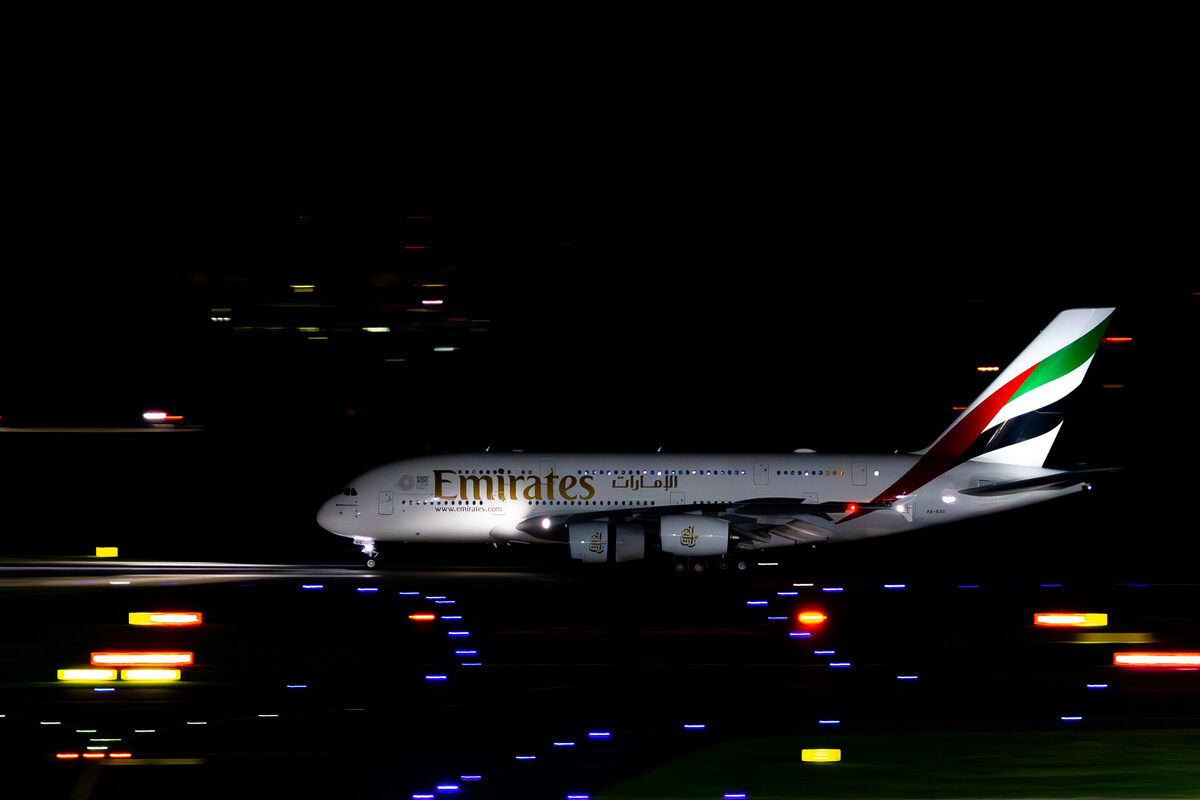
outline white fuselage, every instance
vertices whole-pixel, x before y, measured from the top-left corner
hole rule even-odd
[[[394,462],[363,473],[321,507],[317,522],[328,531],[360,540],[457,543],[504,541],[540,542],[516,527],[532,519],[611,512],[612,517],[628,517],[666,506],[688,506],[693,513],[766,498],[803,498],[804,503],[875,503],[919,461],[917,455],[787,454],[542,454],[510,453],[425,456]],[[850,540],[889,534],[1021,506],[1080,490],[1078,486],[989,497],[962,496],[958,491],[989,483],[1035,477],[1057,472],[1043,468],[968,461],[885,501],[893,505],[837,523],[846,513],[831,514],[829,541]],[[760,514],[755,521],[761,525],[785,525],[793,515],[769,516]],[[796,544],[796,539],[774,537],[754,547]]]

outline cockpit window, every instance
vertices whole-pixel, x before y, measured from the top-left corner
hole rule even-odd
[[[351,496],[355,497],[358,496],[356,489],[352,488],[346,488],[342,490],[342,495],[347,496]]]

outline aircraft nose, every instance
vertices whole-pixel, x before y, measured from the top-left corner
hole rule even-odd
[[[319,510],[316,517],[318,525],[329,532],[338,533],[340,528],[344,525],[345,517],[340,513],[341,509],[337,507],[336,502],[339,497],[335,496],[324,503]]]

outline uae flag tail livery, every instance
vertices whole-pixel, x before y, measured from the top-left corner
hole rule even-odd
[[[968,461],[1024,467],[1042,467],[1061,427],[1067,399],[1081,384],[1107,327],[1114,308],[1085,308],[1062,311],[929,447],[920,452],[917,463],[875,499],[888,501],[913,491],[954,467]],[[980,489],[976,494],[987,494],[987,489]]]

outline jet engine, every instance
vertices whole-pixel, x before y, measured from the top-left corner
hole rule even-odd
[[[661,545],[663,552],[678,556],[695,557],[705,557],[725,554],[728,550],[729,540],[729,523],[715,518],[693,515],[666,515],[661,518]]]
[[[643,559],[645,550],[645,535],[642,527],[620,524],[613,524],[603,521],[586,521],[568,525],[569,552],[572,558],[581,560],[586,563],[616,563]]]

